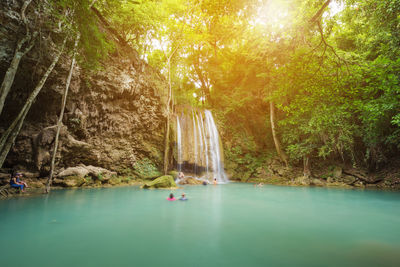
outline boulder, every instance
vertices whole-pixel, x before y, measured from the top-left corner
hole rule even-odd
[[[103,168],[89,165],[89,166],[80,165],[80,166],[68,168],[60,172],[57,176],[58,178],[62,178],[72,176],[80,177],[82,178],[86,176],[90,176],[94,178],[97,178],[101,180],[104,179],[108,179],[113,176],[115,176],[118,174],[115,172],[113,172]]]
[[[148,183],[145,183],[141,188],[147,189],[154,188],[175,188],[177,187],[173,177],[170,175],[166,175],[159,177],[152,181]]]
[[[319,179],[312,179],[312,185],[319,186],[325,186],[326,183],[322,181]]]
[[[57,177],[61,178],[71,176],[76,176],[83,177],[87,175],[88,175],[89,171],[87,168],[79,166],[80,167],[70,167],[60,172],[57,176]]]
[[[328,177],[327,182],[330,183],[335,183],[336,182],[334,178],[330,177]]]
[[[353,184],[354,184],[357,179],[353,176],[349,175],[344,175],[341,180],[343,182],[346,184],[352,185]]]
[[[296,178],[294,182],[295,184],[302,185],[310,185],[312,182],[310,178],[305,176],[299,176],[301,177]]]

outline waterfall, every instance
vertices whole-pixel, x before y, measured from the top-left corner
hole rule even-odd
[[[210,110],[198,111],[192,110],[190,115],[182,113],[181,115],[176,117],[177,121],[176,126],[176,145],[177,152],[176,155],[177,170],[185,172],[186,176],[193,176],[198,179],[207,180],[211,182],[213,179],[217,179],[218,183],[224,183],[229,182],[224,170],[222,148],[217,127],[211,112]],[[186,137],[182,139],[182,133]]]
[[[209,110],[205,110],[205,115],[208,122],[208,127],[210,134],[210,147],[212,159],[214,174],[216,177],[218,182],[225,182],[228,180],[224,171],[224,167],[223,163],[221,159],[219,136],[219,134],[215,123],[211,113]]]

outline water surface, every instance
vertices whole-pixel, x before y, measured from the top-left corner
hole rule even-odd
[[[255,188],[250,184],[230,184],[214,186],[188,186],[174,192],[176,196],[185,191],[190,201],[166,202],[169,190],[141,190],[137,187],[127,187],[99,189],[65,190],[54,191],[48,196],[9,199],[0,201],[0,244],[1,266],[240,266],[400,266],[400,192],[316,188],[286,187],[268,185],[261,188]]]

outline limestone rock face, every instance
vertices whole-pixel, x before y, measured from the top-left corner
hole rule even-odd
[[[172,176],[168,175],[164,175],[164,176],[159,177],[152,181],[143,185],[142,187],[143,189],[158,188],[175,188],[177,187],[175,182]]]
[[[60,144],[56,160],[58,168],[76,167],[80,164],[97,166],[119,172],[133,170],[136,163],[145,160],[151,162],[157,169],[161,169],[163,153],[163,141],[165,122],[166,82],[164,77],[141,60],[134,51],[129,51],[116,46],[116,53],[101,61],[101,70],[88,70],[77,66],[73,74],[65,111],[60,139]],[[55,125],[59,114],[62,96],[70,65],[69,55],[64,54],[49,77],[26,119],[23,127],[3,167],[39,173],[42,177],[48,174],[56,129]],[[50,38],[41,41],[41,46],[35,46],[22,60],[0,119],[0,134],[7,128],[22,106],[49,64],[57,45]],[[0,2],[0,73],[5,73],[11,61],[17,41],[24,35],[25,29],[18,19],[22,1],[9,0]],[[32,2],[26,14],[33,31],[35,27],[34,21],[37,3]]]

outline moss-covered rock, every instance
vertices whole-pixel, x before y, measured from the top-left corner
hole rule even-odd
[[[184,178],[179,181],[179,184],[186,185],[200,185],[204,182],[203,181],[195,179],[196,178]]]
[[[64,179],[54,179],[53,184],[56,185],[64,187],[79,187],[85,184],[86,182],[85,178],[73,175],[71,176],[64,177]]]
[[[175,178],[177,178],[179,173],[178,171],[170,171],[169,170],[168,175],[170,175]]]
[[[121,184],[122,180],[121,177],[113,177],[108,180],[108,184],[112,185],[116,185]]]
[[[145,189],[154,188],[173,188],[177,187],[173,177],[170,175],[166,175],[159,177],[152,181],[144,184],[144,185],[141,187]]]

